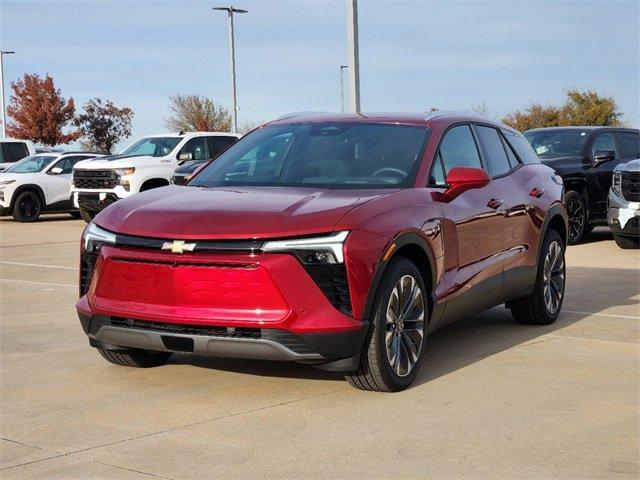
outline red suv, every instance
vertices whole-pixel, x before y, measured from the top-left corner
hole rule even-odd
[[[291,360],[345,373],[350,384],[365,390],[398,391],[412,384],[423,359],[427,334],[459,318],[505,303],[520,323],[549,324],[558,318],[564,295],[567,225],[562,180],[540,162],[526,140],[517,132],[494,121],[469,115],[437,113],[426,115],[291,115],[267,124],[237,142],[190,180],[188,186],[167,186],[132,196],[107,208],[86,228],[82,240],[79,317],[90,342],[107,360],[118,365],[148,367],[165,363],[173,352],[267,360]]]

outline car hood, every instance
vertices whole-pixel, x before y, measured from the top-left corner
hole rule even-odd
[[[107,208],[95,218],[97,224],[112,232],[131,235],[161,238],[190,240],[197,239],[239,239],[288,237],[331,232],[339,220],[349,211],[357,206],[395,191],[390,189],[362,190],[335,190],[311,188],[265,187],[208,188],[176,186],[172,185],[147,191],[116,202]]]
[[[177,167],[174,171],[175,174],[185,174],[192,173],[201,165],[209,160],[194,160],[192,161],[188,161]]]
[[[26,182],[31,181],[35,177],[43,174],[40,172],[16,173],[10,172],[6,173],[1,171],[0,176],[0,182],[10,181],[11,180],[19,182]]]
[[[640,171],[640,159],[635,159],[637,160],[632,160],[625,163],[618,164],[614,169],[614,171],[638,172]]]
[[[124,168],[140,166],[147,164],[151,161],[159,162],[164,157],[140,156],[131,156],[116,155],[112,156],[98,157],[77,162],[74,167],[74,169],[107,169]]]

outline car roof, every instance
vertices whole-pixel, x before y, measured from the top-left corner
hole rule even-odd
[[[194,132],[177,132],[179,133],[172,132],[157,134],[145,135],[139,138],[148,138],[171,137],[190,138],[190,137],[207,135],[205,136],[230,136],[238,138],[243,135],[235,133],[227,132],[219,132],[197,131]]]
[[[568,131],[575,130],[584,130],[588,131],[603,130],[617,130],[635,132],[639,132],[640,130],[635,129],[626,127],[599,126],[598,126],[559,126],[555,127],[546,127],[538,128],[527,130],[527,132],[549,131],[558,130],[564,130]]]
[[[269,123],[269,125],[279,124],[300,123],[343,122],[382,123],[417,125],[430,126],[441,123],[448,124],[463,122],[473,122],[489,124],[503,129],[514,130],[498,121],[467,112],[455,111],[435,111],[427,113],[405,113],[383,112],[345,113],[311,112],[297,112],[286,114]]]

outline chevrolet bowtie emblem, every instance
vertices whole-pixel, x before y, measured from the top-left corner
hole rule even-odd
[[[196,245],[195,243],[186,243],[185,241],[175,240],[172,242],[164,242],[161,248],[163,250],[169,250],[173,253],[178,253],[182,254],[186,251],[193,251]]]

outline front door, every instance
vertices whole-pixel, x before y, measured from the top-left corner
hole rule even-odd
[[[593,176],[595,187],[590,190],[591,198],[589,199],[591,214],[599,218],[606,217],[606,201],[612,181],[612,172],[615,167],[620,161],[620,157],[614,135],[613,131],[606,131],[597,134],[592,143],[590,150],[590,160],[593,162],[596,152],[605,150],[615,152],[615,159],[597,164],[590,167],[590,172]]]

